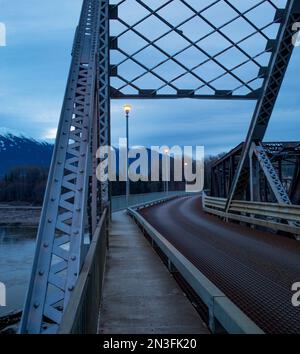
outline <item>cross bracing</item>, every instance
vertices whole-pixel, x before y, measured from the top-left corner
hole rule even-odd
[[[125,0],[121,1],[111,1],[110,12],[111,35],[110,39],[111,53],[112,98],[145,98],[149,97],[166,98],[188,97],[199,98],[257,99],[261,95],[263,80],[268,72],[271,54],[274,49],[279,26],[284,18],[286,1],[247,1],[225,0],[205,1],[183,0],[147,1],[137,0]]]
[[[57,332],[77,282],[85,255],[84,236],[88,226],[92,235],[104,210],[110,203],[109,184],[97,182],[95,169],[97,165],[96,152],[98,146],[110,145],[110,98],[190,98],[215,99],[249,99],[257,101],[255,111],[228,197],[227,208],[234,196],[244,193],[249,176],[249,170],[246,159],[253,142],[259,145],[265,134],[292,52],[292,24],[300,19],[300,0],[154,0],[150,1],[134,0],[111,1],[107,0],[84,0],[79,25],[76,31],[72,55],[72,61],[55,146],[38,234],[37,245],[30,284],[22,319],[21,333],[52,333]],[[298,181],[293,188],[298,188]]]

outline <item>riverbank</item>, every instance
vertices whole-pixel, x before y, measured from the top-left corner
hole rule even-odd
[[[41,211],[41,207],[35,207],[31,206],[23,205],[0,204],[0,226],[25,227],[36,227],[39,222]]]
[[[22,311],[17,311],[11,313],[6,316],[0,317],[0,334],[13,334],[17,333],[19,325],[21,319]]]

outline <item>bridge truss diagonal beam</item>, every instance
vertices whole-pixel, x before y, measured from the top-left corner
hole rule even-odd
[[[271,65],[263,86],[263,93],[261,97],[258,101],[252,118],[246,139],[234,179],[228,197],[226,207],[226,211],[228,211],[233,198],[238,198],[245,189],[249,179],[249,167],[247,164],[247,159],[251,146],[252,142],[262,142],[277,99],[281,85],[291,57],[294,47],[292,38],[294,34],[293,28],[293,24],[300,21],[300,0],[289,0],[285,13],[285,18],[280,27],[278,34],[276,49],[273,54],[271,61]]]
[[[110,98],[156,98],[252,99],[258,101],[229,201],[235,192],[251,143],[261,141],[269,121],[292,50],[292,22],[300,21],[299,0],[286,0],[286,9],[280,9],[270,0],[257,0],[256,4],[242,11],[235,0],[215,0],[200,9],[190,5],[189,0],[165,0],[159,7],[142,0],[132,2],[146,13],[138,21],[131,23],[120,16],[120,8],[128,5],[128,0],[114,1],[110,6],[110,0],[84,0],[79,25],[76,32],[72,55],[72,60],[45,197],[38,233],[37,246],[29,288],[21,324],[21,333],[53,333],[57,331],[80,272],[85,253],[84,237],[88,218],[91,236],[102,213],[110,200],[110,183],[99,183],[95,172],[97,165],[96,152],[100,146],[110,145]],[[151,38],[140,28],[149,18],[157,20],[166,29],[160,35]],[[252,30],[238,40],[233,38],[234,30],[229,34],[224,29],[238,20],[248,24]],[[215,12],[218,5],[226,6],[233,14],[231,18],[217,25],[208,15],[209,10]],[[121,44],[123,36],[131,32],[144,44],[130,54]],[[248,15],[260,10],[265,4],[274,16],[261,27]],[[209,31],[198,37],[188,35],[186,27],[194,19],[209,27]],[[203,44],[204,39],[210,41],[213,35],[219,35],[228,45],[213,54]],[[245,42],[257,35],[264,40],[265,48],[251,55],[244,46]],[[163,58],[156,63],[146,64],[138,55],[148,48],[155,49]],[[175,35],[186,44],[182,48],[171,52],[161,41],[166,39],[169,34]],[[220,58],[232,50],[237,51],[244,59],[232,67]],[[177,23],[167,16],[176,4],[190,14]],[[237,70],[249,63],[256,68],[254,77],[246,79],[237,74]],[[222,72],[209,78],[197,71],[207,64],[212,64]],[[142,71],[130,77],[120,69],[127,62],[133,63]],[[197,54],[197,64],[190,66],[180,55],[191,49]],[[161,82],[155,89],[138,82],[148,75]],[[181,70],[172,77],[165,77],[169,70],[162,70],[164,64],[171,63]],[[123,30],[113,37],[110,32],[110,25],[114,20],[122,25]],[[178,80],[190,77],[194,80],[193,87],[187,89],[178,84]],[[266,35],[267,29],[280,23],[276,40]],[[223,78],[234,80],[236,85],[220,86],[216,83]],[[271,59],[261,65],[259,57],[271,52]],[[116,51],[124,57],[118,62],[109,61]],[[115,87],[109,83],[115,79],[119,80],[121,86]],[[171,89],[172,93],[166,93],[165,89]],[[199,54],[204,58],[198,61]],[[259,83],[264,79],[263,86]]]
[[[107,204],[109,197],[106,193],[107,186],[100,190],[100,195],[92,196],[91,191],[96,191],[98,182],[90,175],[95,176],[95,152],[100,144],[109,144],[109,120],[108,25],[108,0],[84,0],[79,23],[75,36],[72,54],[72,59],[64,101],[55,145],[38,233],[36,250],[30,283],[21,323],[21,333],[56,333],[79,275],[85,254],[84,238],[87,224],[87,210],[90,211],[91,233],[95,229],[99,216],[99,205]]]
[[[112,98],[182,98],[186,97],[204,99],[235,99],[256,100],[260,98],[262,93],[262,82],[270,68],[271,63],[270,59],[266,59],[276,46],[277,24],[284,22],[289,0],[282,2],[283,9],[279,8],[274,1],[262,0],[242,6],[231,0],[216,0],[199,4],[185,0],[164,0],[159,6],[142,0],[123,0],[110,5],[110,17],[113,27],[117,28],[111,37],[110,44],[113,59],[111,65],[112,88],[111,93]],[[170,43],[178,41],[182,44],[172,49]],[[267,14],[269,15],[260,24],[257,18]],[[254,50],[249,41],[259,43]],[[213,75],[208,75],[209,66],[213,67]],[[232,56],[230,65],[225,59],[228,55]],[[136,12],[131,19],[128,14],[131,6],[131,12]],[[135,68],[136,74],[128,75],[132,70],[131,66]],[[245,70],[251,71],[251,75],[245,77]],[[213,42],[216,49],[210,48]],[[146,81],[152,81],[152,85]],[[152,25],[153,33],[150,29]]]

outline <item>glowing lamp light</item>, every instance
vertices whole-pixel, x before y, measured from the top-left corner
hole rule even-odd
[[[127,104],[123,106],[123,109],[127,116],[131,111],[132,109],[132,106],[128,104]]]

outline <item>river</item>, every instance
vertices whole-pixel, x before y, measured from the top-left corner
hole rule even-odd
[[[0,307],[0,317],[14,310],[18,310],[22,308],[24,302],[28,284],[33,260],[35,246],[36,228],[1,227],[0,225],[0,281],[6,285],[6,307]]]

